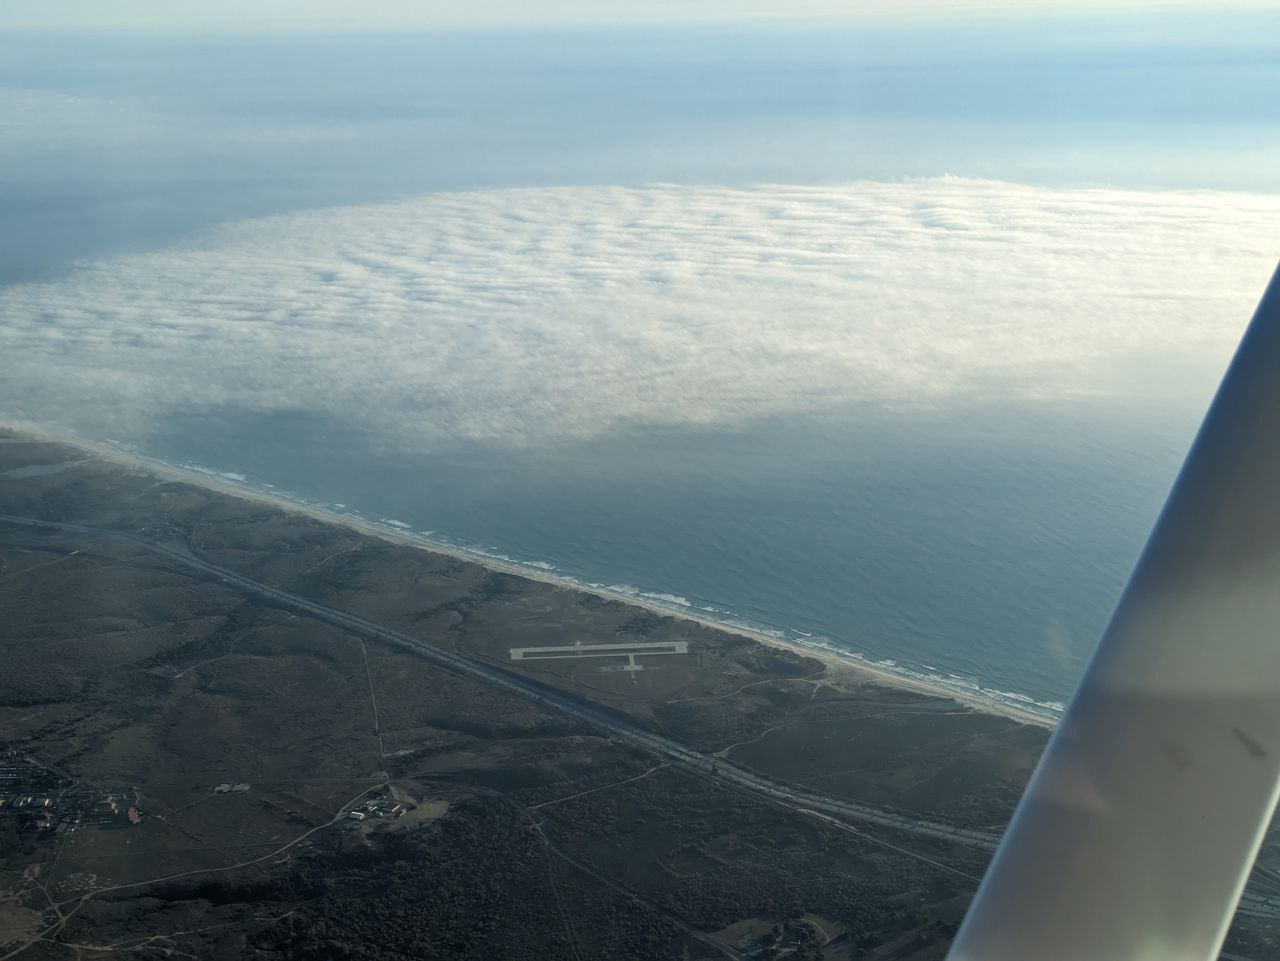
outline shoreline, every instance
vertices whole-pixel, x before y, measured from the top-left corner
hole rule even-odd
[[[953,700],[980,712],[1010,718],[1022,723],[1053,729],[1057,719],[1049,713],[1007,702],[994,695],[974,691],[868,660],[863,655],[817,643],[809,643],[766,630],[715,618],[687,605],[671,603],[603,585],[587,583],[545,568],[441,541],[406,527],[402,530],[390,523],[318,507],[236,480],[231,471],[221,473],[210,469],[176,465],[107,443],[56,433],[37,425],[4,421],[0,426],[35,442],[63,444],[118,464],[145,470],[152,474],[309,517],[322,523],[344,527],[388,542],[473,563],[487,569],[593,595],[665,616],[684,620],[818,660],[830,671],[857,674],[867,681]]]

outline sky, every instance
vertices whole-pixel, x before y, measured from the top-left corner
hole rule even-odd
[[[779,22],[830,19],[899,17],[906,14],[930,17],[1031,16],[1046,12],[1068,13],[1091,10],[1157,12],[1207,8],[1195,0],[1041,0],[1029,3],[1018,0],[898,0],[890,4],[879,0],[659,0],[641,4],[616,0],[457,0],[366,0],[357,4],[347,0],[220,0],[194,3],[169,0],[117,0],[108,6],[97,0],[10,0],[4,12],[8,25],[27,27],[173,26],[210,27],[297,26],[303,24],[366,24],[378,26],[516,26],[557,27],[583,25],[714,23],[760,20]],[[1233,9],[1264,9],[1265,2],[1235,2]]]
[[[1280,33],[1280,11],[1227,16],[1201,11],[871,22],[700,25],[344,32],[260,31],[242,36],[186,30],[56,30],[0,34],[0,284],[48,276],[83,258],[158,248],[236,220],[323,207],[389,201],[430,192],[535,186],[821,184],[945,176],[1038,185],[1280,191],[1280,128],[1274,122],[1280,71],[1266,38]],[[24,9],[53,13],[71,8],[43,4]]]

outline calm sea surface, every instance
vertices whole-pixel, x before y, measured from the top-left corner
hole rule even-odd
[[[371,446],[366,434],[308,414],[263,417],[225,411],[172,418],[140,444],[142,452],[175,463],[235,473],[291,496],[402,523],[450,543],[483,549],[588,583],[612,586],[730,620],[782,630],[795,639],[823,642],[913,671],[1052,704],[1068,696],[1133,564],[1194,429],[1194,419],[1171,424],[1125,412],[1121,429],[1113,411],[986,410],[952,411],[946,418],[849,412],[820,422],[777,421],[732,433],[640,432],[603,441],[539,450],[456,448],[417,454]]]

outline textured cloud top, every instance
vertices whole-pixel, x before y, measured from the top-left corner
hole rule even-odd
[[[315,410],[419,442],[457,438],[513,443],[595,436],[634,425],[731,425],[778,414],[820,412],[851,405],[908,408],[976,400],[1160,395],[1194,388],[1201,403],[1224,365],[1275,260],[1280,197],[1241,194],[1033,188],[1001,183],[946,179],[815,188],[776,186],[522,189],[433,195],[391,204],[320,210],[229,225],[183,248],[83,264],[61,279],[0,289],[1,405],[11,417],[135,430],[160,411],[227,405],[264,410]]]

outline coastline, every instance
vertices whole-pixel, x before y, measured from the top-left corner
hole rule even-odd
[[[229,472],[173,464],[107,443],[59,433],[28,423],[3,421],[0,426],[36,442],[53,443],[84,450],[104,460],[146,471],[153,475],[209,489],[225,495],[261,503],[288,512],[304,515],[323,523],[345,527],[388,542],[459,559],[492,570],[596,596],[669,617],[681,619],[818,660],[830,671],[845,673],[865,681],[953,700],[975,710],[1052,730],[1057,719],[1048,712],[1005,701],[992,692],[975,691],[870,660],[855,652],[793,638],[780,631],[770,631],[710,616],[686,604],[667,603],[646,594],[584,582],[545,567],[524,563],[477,549],[461,547],[391,523],[320,507],[242,482]]]

